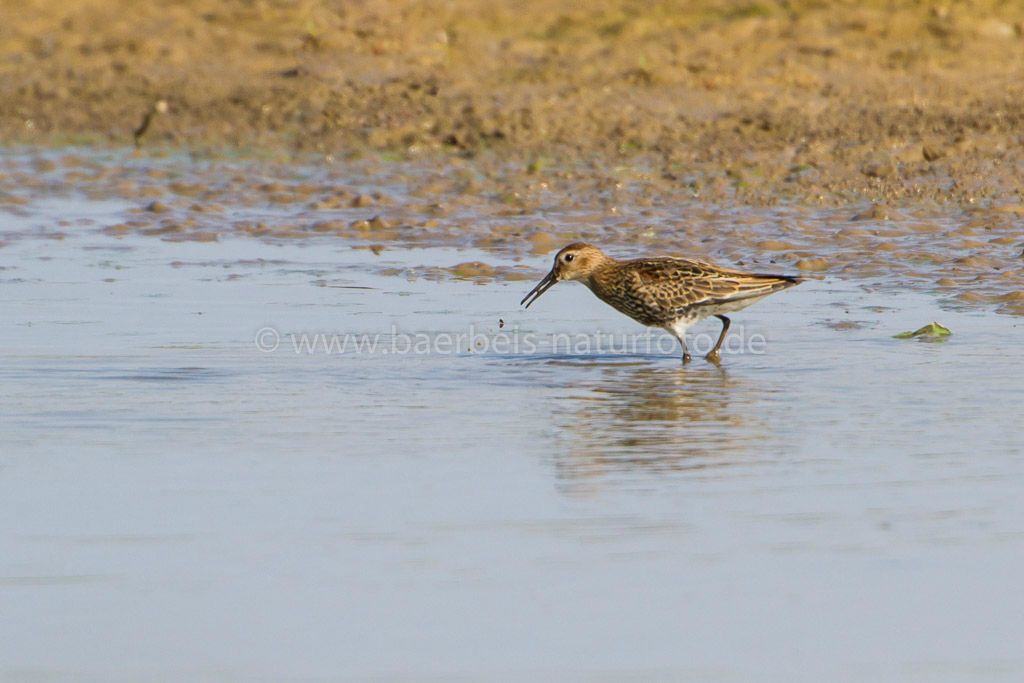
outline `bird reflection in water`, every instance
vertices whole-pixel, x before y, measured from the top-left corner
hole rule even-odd
[[[615,363],[602,366],[599,377],[576,385],[585,391],[562,398],[574,404],[561,414],[567,418],[562,432],[564,447],[556,460],[558,475],[563,482],[603,478],[616,478],[730,466],[752,461],[765,452],[765,438],[772,433],[766,417],[752,408],[770,398],[770,393],[732,376],[723,368],[710,365],[700,369]]]

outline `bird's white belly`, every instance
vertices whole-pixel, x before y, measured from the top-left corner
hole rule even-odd
[[[702,317],[711,317],[709,316],[735,312],[743,309],[767,297],[771,293],[767,293],[761,296],[755,296],[723,302],[719,304],[703,306]]]

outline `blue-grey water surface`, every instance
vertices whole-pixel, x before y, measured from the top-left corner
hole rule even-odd
[[[635,334],[643,331],[574,284],[559,284],[526,312],[516,305],[533,282],[473,282],[422,276],[422,268],[496,257],[457,249],[386,250],[377,255],[330,237],[289,244],[235,238],[204,244],[101,234],[124,210],[117,202],[68,198],[30,203],[19,213],[0,214],[0,230],[20,235],[0,250],[0,680],[436,680],[1017,681],[1024,679],[1024,438],[1021,427],[1024,363],[1020,319],[984,311],[946,310],[924,293],[880,291],[833,279],[812,280],[734,316],[734,334],[764,336],[764,353],[727,353],[720,368],[699,360],[683,369],[674,351],[554,348],[551,335]],[[375,352],[296,352],[294,340],[313,334],[383,335]],[[937,319],[955,332],[943,343],[894,340],[892,335]],[[431,340],[450,334],[454,349],[404,350],[419,332]],[[57,217],[73,223],[61,240],[45,238]],[[530,350],[490,347],[498,338],[536,343]],[[717,334],[713,320],[693,331]],[[457,337],[473,333],[473,352]]]

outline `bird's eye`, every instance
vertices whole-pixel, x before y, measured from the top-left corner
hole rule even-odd
[[[564,255],[563,260],[566,262],[571,262],[574,258],[574,254],[569,253],[571,254],[568,254]]]

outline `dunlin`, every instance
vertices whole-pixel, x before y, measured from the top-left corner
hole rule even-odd
[[[691,359],[685,340],[685,333],[688,327],[705,318],[715,316],[723,322],[721,333],[714,347],[704,358],[716,364],[720,359],[720,349],[730,326],[730,319],[723,314],[738,311],[775,292],[801,283],[800,278],[782,275],[757,274],[722,268],[704,261],[669,257],[647,258],[620,261],[608,256],[595,246],[583,243],[573,243],[560,250],[555,257],[552,269],[521,302],[528,307],[557,282],[565,280],[581,281],[600,299],[622,313],[644,325],[663,328],[676,337],[682,346],[684,364]]]

